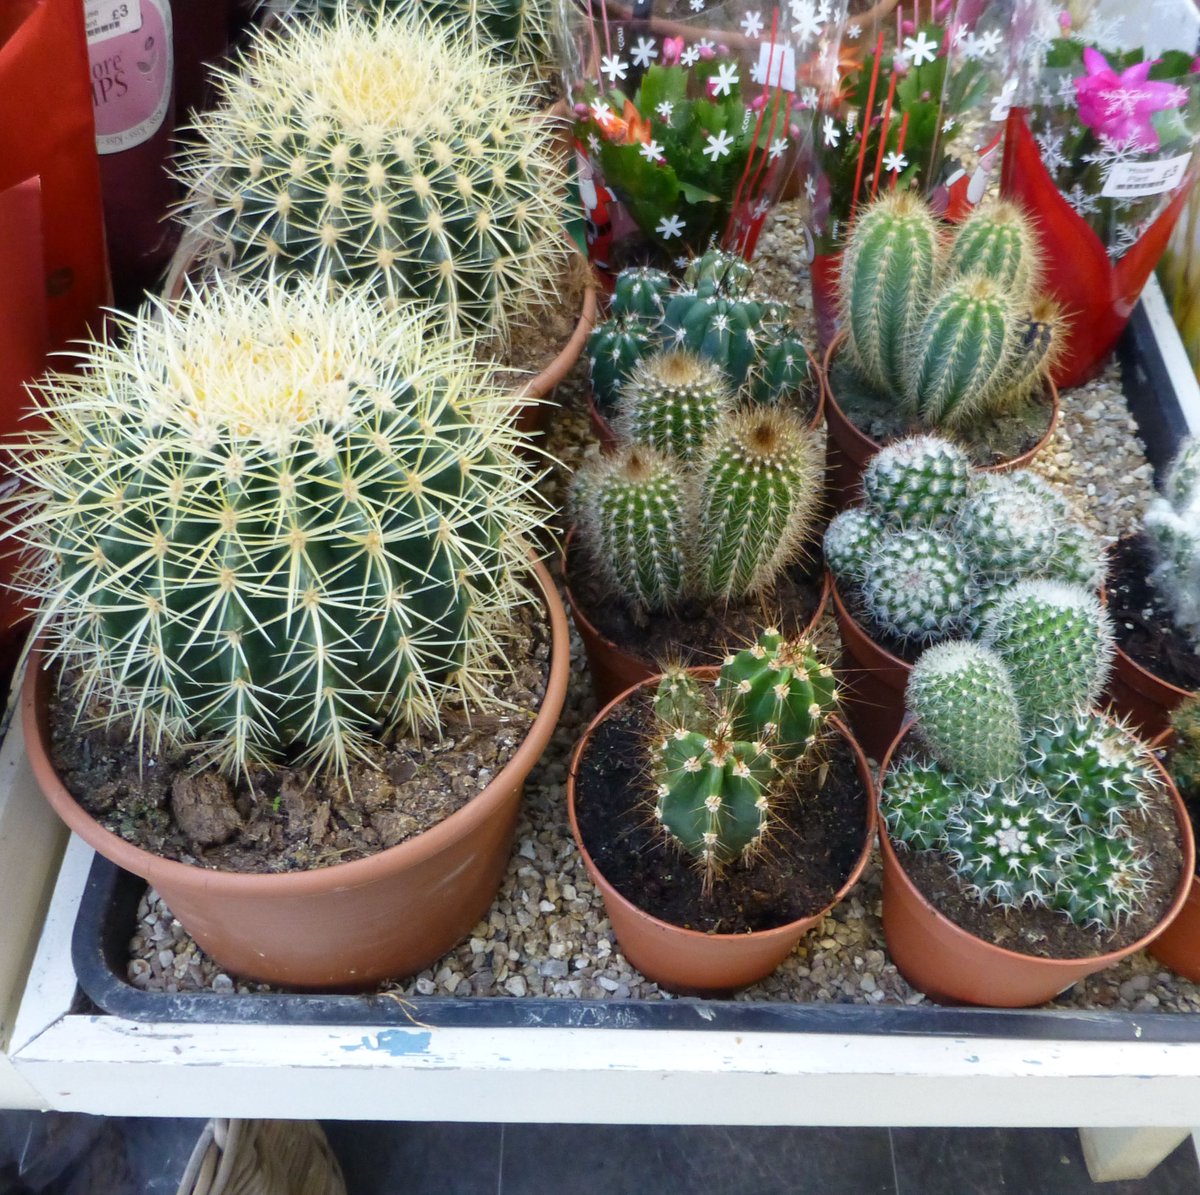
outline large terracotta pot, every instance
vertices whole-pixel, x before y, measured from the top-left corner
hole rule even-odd
[[[22,691],[21,712],[26,747],[37,781],[54,809],[74,832],[105,857],[149,882],[200,946],[230,973],[295,989],[368,989],[381,980],[414,974],[431,964],[465,937],[490,906],[508,863],[525,778],[551,738],[565,698],[569,667],[569,646],[565,613],[545,566],[536,564],[536,577],[551,628],[550,670],[543,704],[518,751],[481,793],[442,822],[414,838],[367,858],[305,872],[250,874],[213,870],[164,859],[122,840],[96,823],[63,786],[49,759],[47,699],[51,681],[35,651]]]
[[[1019,953],[987,943],[950,921],[926,899],[905,872],[888,837],[884,817],[878,818],[883,870],[883,924],[888,953],[908,982],[935,1001],[1002,1007],[1028,1007],[1047,1002],[1079,980],[1104,969],[1150,944],[1169,927],[1187,902],[1195,866],[1195,843],[1183,803],[1165,770],[1154,761],[1171,797],[1183,851],[1182,874],[1174,900],[1157,926],[1139,940],[1118,950],[1082,959],[1045,959]],[[898,734],[881,765],[881,789],[890,762],[912,725],[908,722]]]
[[[827,907],[817,914],[770,930],[736,934],[703,933],[674,925],[646,913],[620,893],[603,877],[583,842],[576,814],[576,775],[582,755],[597,726],[640,689],[658,681],[656,676],[632,686],[606,705],[587,728],[573,756],[567,782],[568,814],[573,834],[589,875],[603,896],[606,911],[623,954],[635,968],[666,991],[709,996],[727,994],[765,978],[779,966],[811,928],[816,927],[857,882],[865,868],[874,836],[874,790],[868,762],[847,728],[836,718],[830,720],[836,732],[851,746],[869,807],[862,849],[852,873]],[[716,668],[693,669],[698,676],[713,677]]]
[[[847,333],[843,330],[836,335],[826,352],[822,377],[825,383],[824,414],[827,431],[826,478],[833,510],[837,512],[862,500],[861,477],[868,462],[883,447],[880,443],[860,430],[846,415],[838,403],[831,381],[833,359],[843,346]],[[1051,400],[1051,417],[1045,433],[1035,446],[1018,456],[987,466],[977,466],[984,472],[1007,472],[1027,466],[1050,440],[1056,428],[1060,410],[1059,394],[1053,382],[1046,381]]]
[[[561,569],[568,606],[583,643],[588,661],[588,668],[597,705],[602,706],[637,683],[660,673],[662,662],[639,656],[619,646],[595,627],[575,599],[570,585],[569,552],[575,536],[575,529],[571,527],[564,542],[561,563]],[[802,635],[812,629],[824,614],[830,591],[830,579],[826,571],[817,607],[802,631]],[[728,645],[713,643],[714,654]]]

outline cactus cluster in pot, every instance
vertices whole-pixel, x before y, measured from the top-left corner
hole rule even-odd
[[[1042,578],[1097,588],[1103,576],[1104,558],[1102,544],[1072,515],[1067,501],[1048,483],[1032,472],[990,473],[974,470],[964,449],[940,437],[920,435],[894,442],[872,458],[863,476],[863,505],[843,511],[831,521],[824,538],[825,558],[842,591],[856,593],[872,626],[908,650],[954,637],[977,637],[989,610],[1018,580]]]
[[[908,190],[884,194],[856,217],[845,251],[840,284],[841,321],[847,332],[846,353],[855,370],[873,388],[894,403],[904,426],[963,431],[980,419],[1014,409],[1044,384],[1060,344],[1063,324],[1055,306],[1038,295],[1040,260],[1027,218],[1008,202],[984,201],[953,231],[941,223],[925,201]]]
[[[1171,614],[1176,627],[1188,640],[1194,652],[1200,656],[1200,439],[1192,438],[1184,441],[1165,476],[1161,494],[1151,502],[1144,519],[1144,529],[1156,562],[1148,579]]]
[[[567,259],[565,166],[553,143],[553,124],[533,111],[524,74],[499,64],[466,37],[407,13],[340,7],[328,23],[299,24],[257,36],[233,71],[220,75],[219,105],[199,117],[177,171],[189,194],[184,207],[188,229],[206,265],[231,270],[244,280],[268,277],[287,285],[308,276],[324,280],[332,290],[354,287],[392,305],[414,300],[428,309],[434,329],[499,337],[552,302]]]
[[[1151,863],[1138,824],[1163,785],[1147,748],[1124,727],[1091,711],[1106,678],[1113,647],[1110,621],[1095,596],[1082,587],[1042,580],[1020,582],[998,600],[984,618],[979,642],[950,642],[927,649],[914,666],[906,696],[922,751],[895,758],[883,781],[882,808],[890,838],[916,851],[937,851],[948,859],[970,893],[983,902],[1014,910],[1029,905],[1057,910],[1077,924],[1114,929],[1146,905],[1152,892]]]
[[[628,408],[656,397],[658,380],[676,354],[685,353],[706,362],[719,376],[730,403],[772,405],[810,396],[814,383],[807,351],[784,306],[755,292],[753,268],[738,256],[714,248],[689,263],[680,284],[661,270],[642,267],[623,270],[616,279],[609,319],[592,330],[586,349],[595,401],[601,411],[624,419]]]
[[[46,426],[15,453],[19,537],[28,548],[21,584],[37,606],[49,656],[78,681],[81,708],[98,709],[109,723],[129,718],[132,736],[153,751],[173,743],[204,744],[204,754],[230,773],[244,773],[256,761],[286,759],[345,772],[367,743],[394,729],[436,735],[446,702],[490,703],[507,666],[499,650],[517,605],[528,600],[528,538],[549,516],[512,425],[510,402],[458,339],[433,335],[424,316],[356,293],[330,297],[319,281],[297,282],[293,289],[218,280],[174,305],[152,303],[83,354],[76,372],[49,375],[34,391]]]
[[[1200,695],[1194,695],[1184,701],[1172,712],[1170,726],[1174,736],[1169,759],[1171,774],[1181,792],[1194,803],[1200,802]]]
[[[682,668],[665,672],[654,696],[654,726],[647,745],[656,821],[666,836],[697,863],[706,893],[729,865],[752,858],[767,848],[778,804],[797,768],[814,766],[820,759],[820,745],[829,715],[837,710],[838,692],[833,672],[804,640],[788,640],[769,628],[749,647],[727,656],[711,686]]]

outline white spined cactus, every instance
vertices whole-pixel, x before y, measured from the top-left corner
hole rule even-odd
[[[1200,439],[1192,438],[1184,441],[1164,479],[1163,496],[1155,499],[1147,509],[1144,525],[1156,562],[1149,579],[1169,608],[1177,626],[1189,639],[1194,650],[1200,655]]]
[[[529,600],[527,534],[543,525],[547,511],[533,489],[537,474],[518,452],[509,396],[475,363],[470,343],[430,336],[424,318],[357,295],[328,301],[317,282],[289,291],[217,281],[203,295],[189,294],[177,306],[149,305],[119,326],[120,336],[86,347],[77,373],[49,375],[34,391],[47,425],[14,453],[21,481],[19,536],[29,547],[21,585],[38,604],[51,655],[80,674],[82,706],[94,697],[153,751],[166,743],[206,743],[204,755],[234,774],[255,761],[281,757],[345,770],[370,740],[395,728],[437,734],[440,709],[449,701],[486,702],[505,673],[499,646],[516,606]]]
[[[391,303],[415,300],[429,307],[435,320],[451,330],[505,336],[509,325],[554,302],[567,255],[565,165],[554,145],[554,123],[534,113],[523,73],[503,67],[464,37],[433,24],[378,8],[371,13],[344,6],[327,23],[299,24],[256,36],[235,72],[219,73],[220,103],[196,119],[194,142],[181,158],[177,173],[188,191],[186,220],[208,263],[230,267],[242,277],[316,275],[338,286],[361,286]]]

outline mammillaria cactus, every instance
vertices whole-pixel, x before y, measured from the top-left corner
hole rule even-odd
[[[1200,696],[1193,696],[1184,700],[1171,714],[1171,728],[1175,736],[1175,743],[1170,756],[1170,767],[1172,775],[1181,790],[1195,799],[1200,799]]]
[[[1152,502],[1146,513],[1144,525],[1156,558],[1156,566],[1148,578],[1166,603],[1179,630],[1189,637],[1194,650],[1200,655],[1200,439],[1190,439],[1181,447],[1164,480],[1163,495]]]
[[[33,434],[14,464],[28,494],[18,533],[30,548],[23,584],[40,605],[39,628],[48,634],[52,656],[80,671],[82,692],[102,699],[112,720],[127,716],[148,743],[206,741],[211,756],[230,772],[288,753],[344,771],[364,742],[395,727],[435,731],[447,700],[487,698],[498,668],[495,650],[528,574],[526,534],[542,524],[547,513],[532,488],[536,477],[519,455],[509,402],[457,341],[431,337],[423,317],[411,310],[393,311],[360,294],[330,299],[316,282],[290,291],[218,282],[174,306],[150,306],[120,326],[120,337],[89,346],[78,373],[49,376],[36,390],[48,430]]]
[[[630,442],[654,448],[685,463],[697,460],[714,429],[732,405],[732,393],[721,370],[705,358],[681,351],[668,351],[645,358],[635,369],[622,391],[622,413],[619,429]]]
[[[911,436],[886,446],[870,460],[862,476],[865,506],[891,524],[902,525],[916,524],[937,526],[952,522],[971,493],[974,482],[974,472],[968,455],[951,441],[931,436]]]
[[[958,532],[971,549],[975,565],[983,573],[1002,576],[1025,575],[1036,570],[1054,557],[1059,537],[1059,524],[1054,506],[1034,499],[1029,490],[1002,474],[980,476],[971,496],[962,504],[958,514]]]
[[[251,278],[269,274],[283,281],[310,275],[363,289],[391,303],[419,300],[450,330],[496,335],[551,301],[566,258],[564,168],[543,126],[536,126],[522,78],[445,29],[376,9],[370,15],[343,7],[329,24],[296,25],[278,34],[259,34],[234,73],[221,74],[221,103],[196,119],[195,144],[181,157],[180,178],[189,190],[188,221],[209,260]]]

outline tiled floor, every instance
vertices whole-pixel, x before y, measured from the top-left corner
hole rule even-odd
[[[324,1126],[345,1170],[349,1195],[671,1195],[1087,1195],[1200,1195],[1200,1168],[1189,1139],[1146,1180],[1095,1186],[1089,1181],[1075,1130],[736,1128],[627,1126],[428,1124],[331,1121]],[[0,1112],[0,1195],[174,1195],[184,1163],[203,1121],[111,1119]]]

